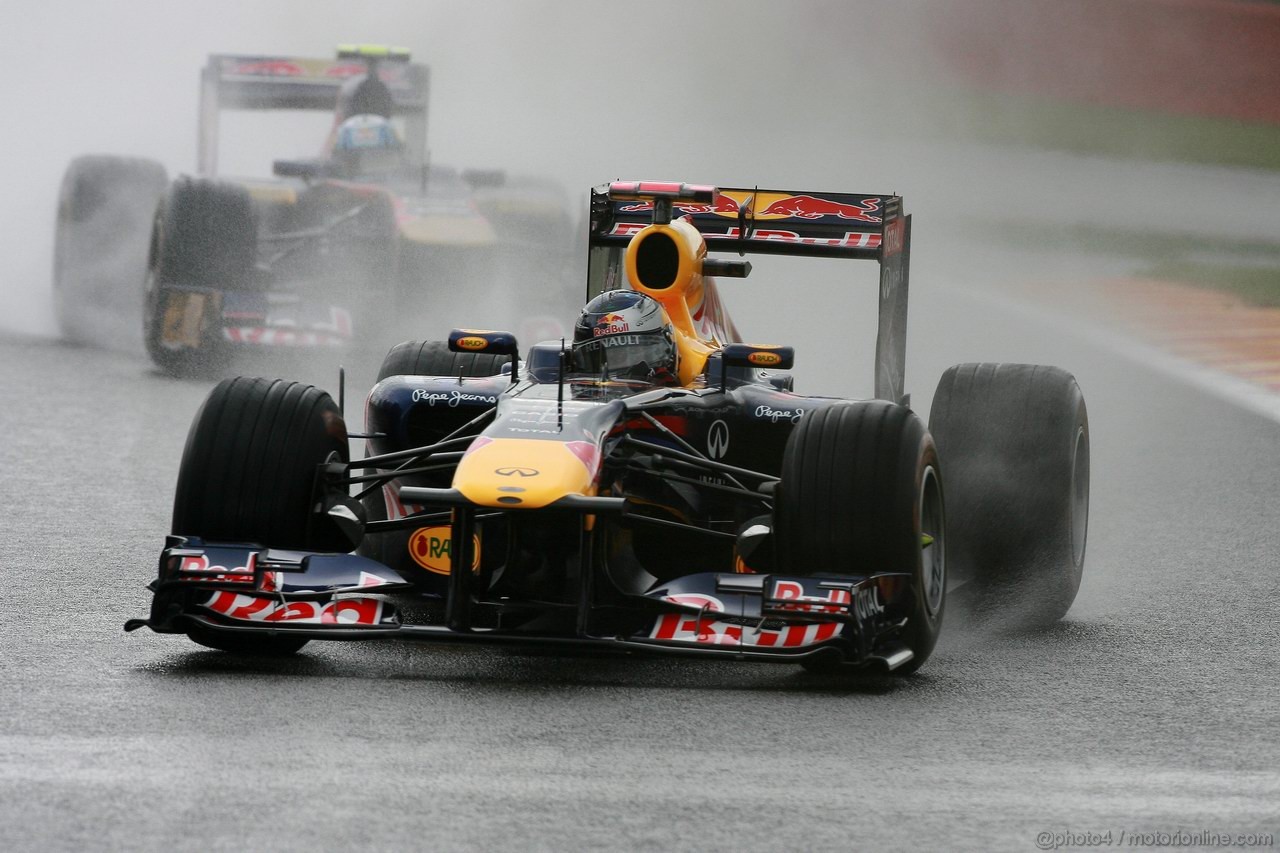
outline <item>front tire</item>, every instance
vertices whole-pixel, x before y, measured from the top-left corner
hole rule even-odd
[[[209,628],[203,625],[192,624],[186,632],[190,640],[207,648],[230,653],[258,657],[284,657],[297,653],[310,641],[306,638],[281,636],[265,637],[254,635],[248,636]]]
[[[1089,493],[1089,423],[1084,399],[1075,377],[1062,369],[1038,365],[977,363],[956,365],[946,371],[937,386],[929,422],[947,471],[953,565],[974,587],[977,613],[1020,628],[1043,628],[1060,620],[1071,607],[1081,582],[1087,538]]]
[[[210,393],[191,427],[180,467],[174,505],[172,533],[220,541],[253,543],[268,547],[316,551],[347,551],[346,540],[334,530],[315,524],[310,507],[317,466],[332,458],[349,461],[346,424],[329,393],[295,381],[237,378],[221,381]]]
[[[180,467],[173,509],[172,533],[212,541],[252,544],[268,548],[344,552],[350,549],[344,536],[311,511],[317,466],[329,460],[349,461],[346,426],[331,396],[313,386],[279,380],[234,378],[217,384],[192,423]],[[193,625],[187,633],[196,643],[236,653],[287,654],[298,650],[307,641],[296,638],[246,636]]]
[[[870,575],[885,571],[910,573],[913,586],[899,638],[913,653],[912,660],[893,671],[904,674],[915,671],[927,660],[936,644],[944,615],[946,591],[945,516],[938,456],[931,437],[918,417],[905,407],[879,400],[830,406],[805,415],[790,436],[785,451],[775,511],[775,559],[782,572],[801,575],[830,572]]]
[[[222,294],[227,291],[243,291],[253,287],[257,245],[256,217],[248,191],[239,185],[197,178],[182,177],[174,181],[155,216],[146,281],[143,321],[144,342],[150,359],[165,372],[177,376],[201,376],[225,369],[230,352],[222,339]]]

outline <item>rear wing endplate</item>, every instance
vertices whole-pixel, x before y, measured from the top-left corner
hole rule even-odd
[[[589,246],[588,296],[626,284],[622,253],[633,236],[653,221],[655,204],[671,204],[671,215],[687,217],[704,238],[708,251],[864,259],[879,262],[879,308],[874,389],[875,397],[904,404],[908,401],[904,391],[911,218],[904,213],[901,196],[767,190],[758,188],[717,188],[699,185],[637,182],[616,182],[591,191]]]
[[[199,169],[202,174],[216,173],[219,114],[224,109],[253,110],[335,110],[340,87],[348,80],[366,73],[369,58],[384,60],[376,62],[376,71],[392,93],[395,114],[404,117],[407,150],[421,159],[425,146],[429,75],[427,65],[403,61],[396,55],[373,57],[347,50],[334,59],[249,55],[211,55],[202,71],[199,140]]]

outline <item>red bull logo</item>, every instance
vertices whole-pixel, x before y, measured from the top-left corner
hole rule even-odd
[[[629,331],[629,326],[622,314],[610,313],[601,316],[594,327],[593,332],[593,337],[622,333]]]
[[[346,63],[332,66],[325,69],[325,75],[331,77],[349,77],[362,75],[367,72],[366,66],[362,63]]]
[[[683,214],[709,214],[713,213],[732,216],[737,216],[740,206],[736,200],[726,195],[720,194],[714,203],[682,202],[678,201],[673,204],[673,208]],[[653,210],[653,203],[649,201],[641,201],[623,205],[617,209],[621,212],[644,212]]]
[[[305,70],[297,63],[287,60],[264,60],[260,61],[243,62],[235,66],[233,74],[274,76],[294,76],[305,75]]]
[[[727,195],[722,194],[717,196],[715,203],[675,203],[675,208],[686,214],[707,214],[714,213],[724,215],[737,216],[740,206],[736,200]]]
[[[829,217],[859,222],[876,223],[882,222],[880,197],[865,198],[859,202],[847,203],[805,194],[797,195],[779,195],[772,192],[758,195],[753,217],[761,219],[795,219],[814,220]],[[742,201],[722,192],[710,203],[675,201],[672,207],[681,214],[715,214],[728,217],[738,217],[742,205],[752,197],[746,194]],[[652,201],[637,201],[620,205],[619,212],[647,212],[653,209]]]
[[[757,214],[762,217],[781,217],[811,220],[826,217],[837,217],[842,219],[873,223],[878,223],[882,221],[878,213],[880,209],[880,198],[869,198],[858,204],[846,204],[809,195],[798,195],[782,198],[774,201]]]

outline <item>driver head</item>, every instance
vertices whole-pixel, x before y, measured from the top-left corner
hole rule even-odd
[[[575,325],[573,351],[573,367],[576,372],[611,378],[638,380],[664,385],[677,384],[677,352],[672,325],[661,305],[650,297],[631,290],[612,290],[597,296],[587,304]]]
[[[378,176],[393,171],[403,164],[403,146],[389,119],[378,115],[360,114],[348,118],[339,125],[334,138],[333,157],[351,177]]]

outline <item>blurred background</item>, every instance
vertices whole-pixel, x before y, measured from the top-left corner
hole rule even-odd
[[[566,0],[518,2],[201,2],[146,0],[101,4],[55,1],[6,8],[11,71],[1,83],[10,131],[7,155],[0,162],[0,326],[35,335],[57,334],[48,291],[57,182],[70,158],[93,151],[156,158],[174,175],[195,169],[198,76],[209,52],[328,56],[339,41],[401,44],[432,69],[428,138],[432,161],[464,168],[499,168],[549,177],[562,185],[580,210],[588,187],[615,178],[671,179],[745,186],[901,193],[916,216],[914,301],[951,284],[1011,284],[1025,296],[1045,284],[1059,302],[1068,279],[1078,307],[1096,303],[1084,282],[1157,279],[1229,291],[1258,306],[1277,303],[1280,259],[1280,87],[1280,4],[1239,0],[887,2],[651,2],[635,6]],[[777,314],[766,298],[730,299],[746,337],[865,340],[872,306],[849,281],[873,281],[874,272],[811,264],[803,281],[827,281],[820,311]],[[323,138],[325,117],[270,118],[232,115],[224,124],[222,172],[264,175],[272,158],[316,155]],[[795,268],[762,261],[750,282],[730,284],[749,293],[802,287]]]

